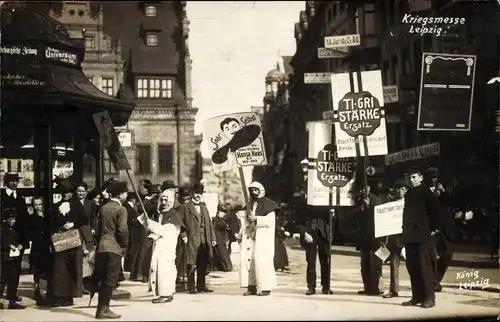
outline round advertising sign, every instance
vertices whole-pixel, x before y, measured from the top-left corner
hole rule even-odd
[[[336,148],[333,144],[328,144],[318,153],[316,165],[317,175],[320,182],[326,187],[344,187],[351,179],[356,166],[355,158],[338,158]]]
[[[369,92],[365,91],[358,93],[354,93],[350,92],[345,94],[343,98],[339,101],[338,108],[338,117],[341,129],[351,136],[354,137],[361,135],[370,136],[380,125],[380,120],[382,116],[381,111],[381,107],[378,99]]]

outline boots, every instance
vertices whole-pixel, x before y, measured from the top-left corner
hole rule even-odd
[[[121,318],[121,316],[117,314],[116,314],[110,310],[109,305],[111,299],[113,288],[114,287],[105,286],[101,286],[101,288],[99,294],[99,301],[95,317],[97,319],[117,319]]]

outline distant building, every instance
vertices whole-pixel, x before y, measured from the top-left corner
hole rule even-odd
[[[87,49],[84,65],[84,71],[98,88],[112,96],[117,96],[122,99],[135,102],[136,108],[126,127],[118,130],[127,145],[125,151],[137,180],[149,179],[156,183],[169,179],[181,183],[190,183],[197,180],[196,154],[198,149],[194,133],[194,126],[197,109],[192,107],[191,80],[191,60],[189,52],[189,21],[186,15],[185,1],[156,1],[152,2],[140,1],[117,2],[97,1],[63,1],[62,7],[60,3],[51,4],[55,16],[66,25],[72,37],[84,41]],[[106,177],[119,176],[106,159],[103,166]],[[95,162],[87,160],[86,172],[96,172]]]
[[[284,166],[285,162],[285,155],[287,155],[289,147],[288,142],[288,115],[289,101],[288,84],[289,76],[294,72],[290,63],[292,56],[282,56],[276,64],[276,68],[268,72],[265,80],[266,86],[266,91],[264,96],[261,120],[266,150],[268,165],[262,167],[256,166],[253,170],[253,178],[263,183],[266,188],[266,194],[271,197],[279,200],[284,199],[284,195],[287,190],[293,188],[286,185],[286,180],[287,172]]]
[[[238,205],[243,205],[245,204],[238,172],[236,169],[231,171],[226,171],[222,173],[214,173],[212,164],[210,159],[203,159],[203,177],[202,181],[205,187],[205,190],[210,193],[217,193],[219,196],[219,201],[221,204],[233,206]]]
[[[109,96],[116,97],[124,78],[124,70],[125,62],[122,57],[122,48],[120,43],[113,44],[111,38],[103,32],[103,24],[104,16],[102,7],[94,3],[92,4],[88,1],[63,1],[60,5],[52,7],[49,14],[65,25],[71,38],[77,40],[84,42],[85,48],[85,59],[82,64],[82,68],[85,74],[94,85]],[[93,157],[90,153],[84,154],[84,181],[88,183],[91,187],[95,185],[95,179],[96,165]],[[112,176],[115,171],[109,160],[107,153],[103,153],[103,163],[104,173],[108,176]],[[130,145],[123,148],[130,149]]]

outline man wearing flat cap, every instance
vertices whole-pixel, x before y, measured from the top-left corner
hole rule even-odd
[[[198,292],[213,292],[213,290],[207,288],[205,280],[210,259],[213,258],[213,248],[216,244],[216,238],[209,213],[208,209],[202,199],[204,191],[204,184],[195,184],[192,189],[192,199],[177,208],[177,210],[185,226],[185,232],[181,232],[181,238],[186,244],[186,250],[187,274],[188,278],[187,283],[189,294],[195,294]],[[195,271],[196,273],[196,286],[195,283]]]
[[[19,175],[16,173],[6,173],[4,177],[4,186],[7,188],[0,193],[0,222],[6,221],[7,217],[15,218],[15,224],[12,228],[15,232],[17,243],[15,246],[20,252],[20,256],[12,261],[11,267],[15,267],[16,276],[19,278],[21,271],[21,262],[25,249],[29,248],[29,242],[28,238],[29,234],[28,230],[28,214],[26,202],[22,196],[18,194],[17,188],[19,183]],[[17,289],[18,279],[8,283],[3,276],[0,282],[0,296],[2,296],[6,285],[8,284],[12,290],[7,289],[8,293],[7,295],[10,302],[15,301],[8,305],[11,308],[22,308],[22,306],[15,303],[15,302],[23,300],[17,296]],[[5,244],[1,246],[4,248]]]
[[[99,225],[97,235],[99,244],[95,260],[95,269],[92,278],[90,293],[90,302],[96,292],[99,291],[98,305],[96,315],[96,319],[113,319],[120,318],[120,316],[111,311],[109,307],[113,289],[118,284],[121,270],[121,260],[128,243],[129,238],[129,234],[127,222],[128,216],[127,211],[123,204],[126,200],[128,191],[126,182],[120,181],[110,185],[107,190],[110,195],[110,201],[101,208],[99,212]]]
[[[437,255],[438,258],[434,261],[434,269],[436,277],[435,286],[435,292],[441,292],[442,289],[441,282],[448,268],[450,262],[453,256],[453,246],[452,242],[455,237],[455,226],[453,214],[449,211],[450,199],[450,195],[439,181],[438,178],[439,172],[437,167],[427,168],[424,180],[439,202],[441,224],[442,230],[436,232],[434,239]]]
[[[438,200],[423,182],[423,171],[416,167],[410,167],[407,173],[411,187],[405,195],[405,202],[403,212],[402,240],[404,244],[406,252],[406,264],[410,277],[412,292],[412,298],[408,301],[402,303],[403,306],[415,306],[420,305],[424,308],[430,308],[435,306],[435,298],[434,285],[435,277],[432,266],[433,260],[435,255],[432,237],[440,228],[439,211],[439,207]]]

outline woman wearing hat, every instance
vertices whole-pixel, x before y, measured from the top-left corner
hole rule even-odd
[[[214,230],[217,244],[214,248],[214,256],[213,260],[215,267],[218,271],[223,271],[227,272],[232,270],[232,265],[230,257],[229,252],[226,245],[229,238],[228,234],[231,230],[228,224],[225,222],[224,217],[227,212],[226,208],[219,204],[217,207],[217,212],[216,216],[212,219],[212,223]]]
[[[81,297],[83,293],[83,279],[82,275],[83,265],[83,252],[81,246],[68,250],[57,252],[53,249],[53,263],[51,273],[48,279],[47,295],[52,301],[51,306],[70,306],[74,304],[73,297]],[[85,216],[82,208],[78,201],[72,198],[74,189],[72,183],[68,180],[62,180],[58,185],[57,189],[62,196],[62,200],[54,205],[54,211],[51,221],[51,233],[62,232],[80,228],[82,220]]]

